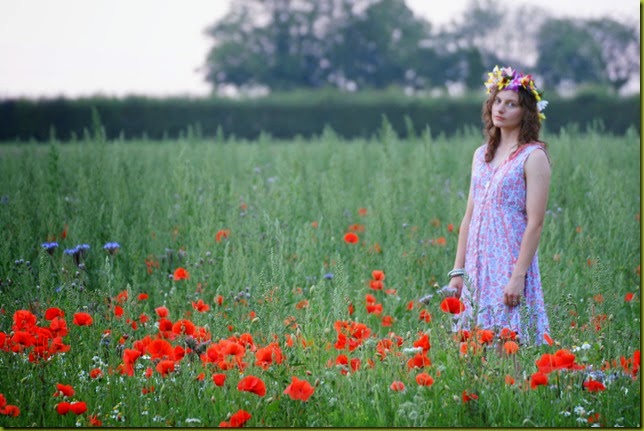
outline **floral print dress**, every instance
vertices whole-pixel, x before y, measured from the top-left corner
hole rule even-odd
[[[461,298],[466,307],[456,325],[458,329],[469,329],[473,326],[480,329],[491,329],[498,333],[505,327],[515,331],[523,344],[543,344],[545,334],[549,334],[549,324],[545,308],[537,255],[536,253],[527,273],[524,292],[520,306],[510,307],[503,304],[503,290],[510,278],[518,256],[523,235],[527,225],[526,204],[526,184],[524,172],[525,161],[532,152],[544,148],[538,144],[523,145],[516,153],[495,167],[484,160],[486,145],[479,147],[475,153],[470,190],[474,205],[467,242],[465,264],[466,276]]]

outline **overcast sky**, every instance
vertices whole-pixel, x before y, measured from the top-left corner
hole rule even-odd
[[[0,0],[0,98],[15,97],[49,97],[61,95],[72,97],[100,94],[114,96],[133,94],[154,96],[183,95],[203,96],[211,90],[199,70],[213,41],[204,35],[204,29],[222,17],[227,11],[231,0]],[[630,0],[513,0],[507,4],[537,5],[547,10],[554,16],[575,17],[612,17],[639,21],[639,2]],[[470,0],[406,0],[409,7],[418,15],[439,26],[458,18],[469,4]]]

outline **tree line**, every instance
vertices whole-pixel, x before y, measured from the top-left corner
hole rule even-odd
[[[471,0],[464,14],[445,26],[435,29],[430,22],[415,15],[403,0],[234,0],[228,13],[205,31],[214,40],[204,65],[205,78],[216,93],[226,89],[285,91],[307,88],[314,89],[331,87],[349,91],[397,87],[416,92],[434,89],[447,89],[455,86],[465,89],[479,88],[486,72],[496,65],[509,65],[531,72],[540,79],[542,87],[555,90],[570,87],[596,86],[618,91],[639,74],[640,62],[639,22],[627,23],[608,18],[598,19],[555,18],[539,7],[487,0]]]

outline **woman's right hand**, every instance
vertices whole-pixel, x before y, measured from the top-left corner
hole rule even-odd
[[[451,278],[448,286],[453,290],[455,291],[454,295],[455,297],[460,299],[463,286],[464,285],[464,281],[462,276],[455,276]]]

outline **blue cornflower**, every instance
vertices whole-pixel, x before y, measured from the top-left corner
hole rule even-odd
[[[68,249],[64,250],[64,254],[72,256],[76,265],[79,266],[84,258],[87,250],[91,247],[87,244],[81,244],[76,246],[76,247],[72,249]]]
[[[115,242],[107,242],[103,247],[110,255],[114,255],[118,251],[120,247],[119,243]]]
[[[325,274],[324,274],[323,278],[328,280],[333,279],[334,275],[333,273],[327,273]]]
[[[52,256],[55,250],[58,246],[58,243],[56,242],[46,242],[41,244],[42,248],[46,250]]]

